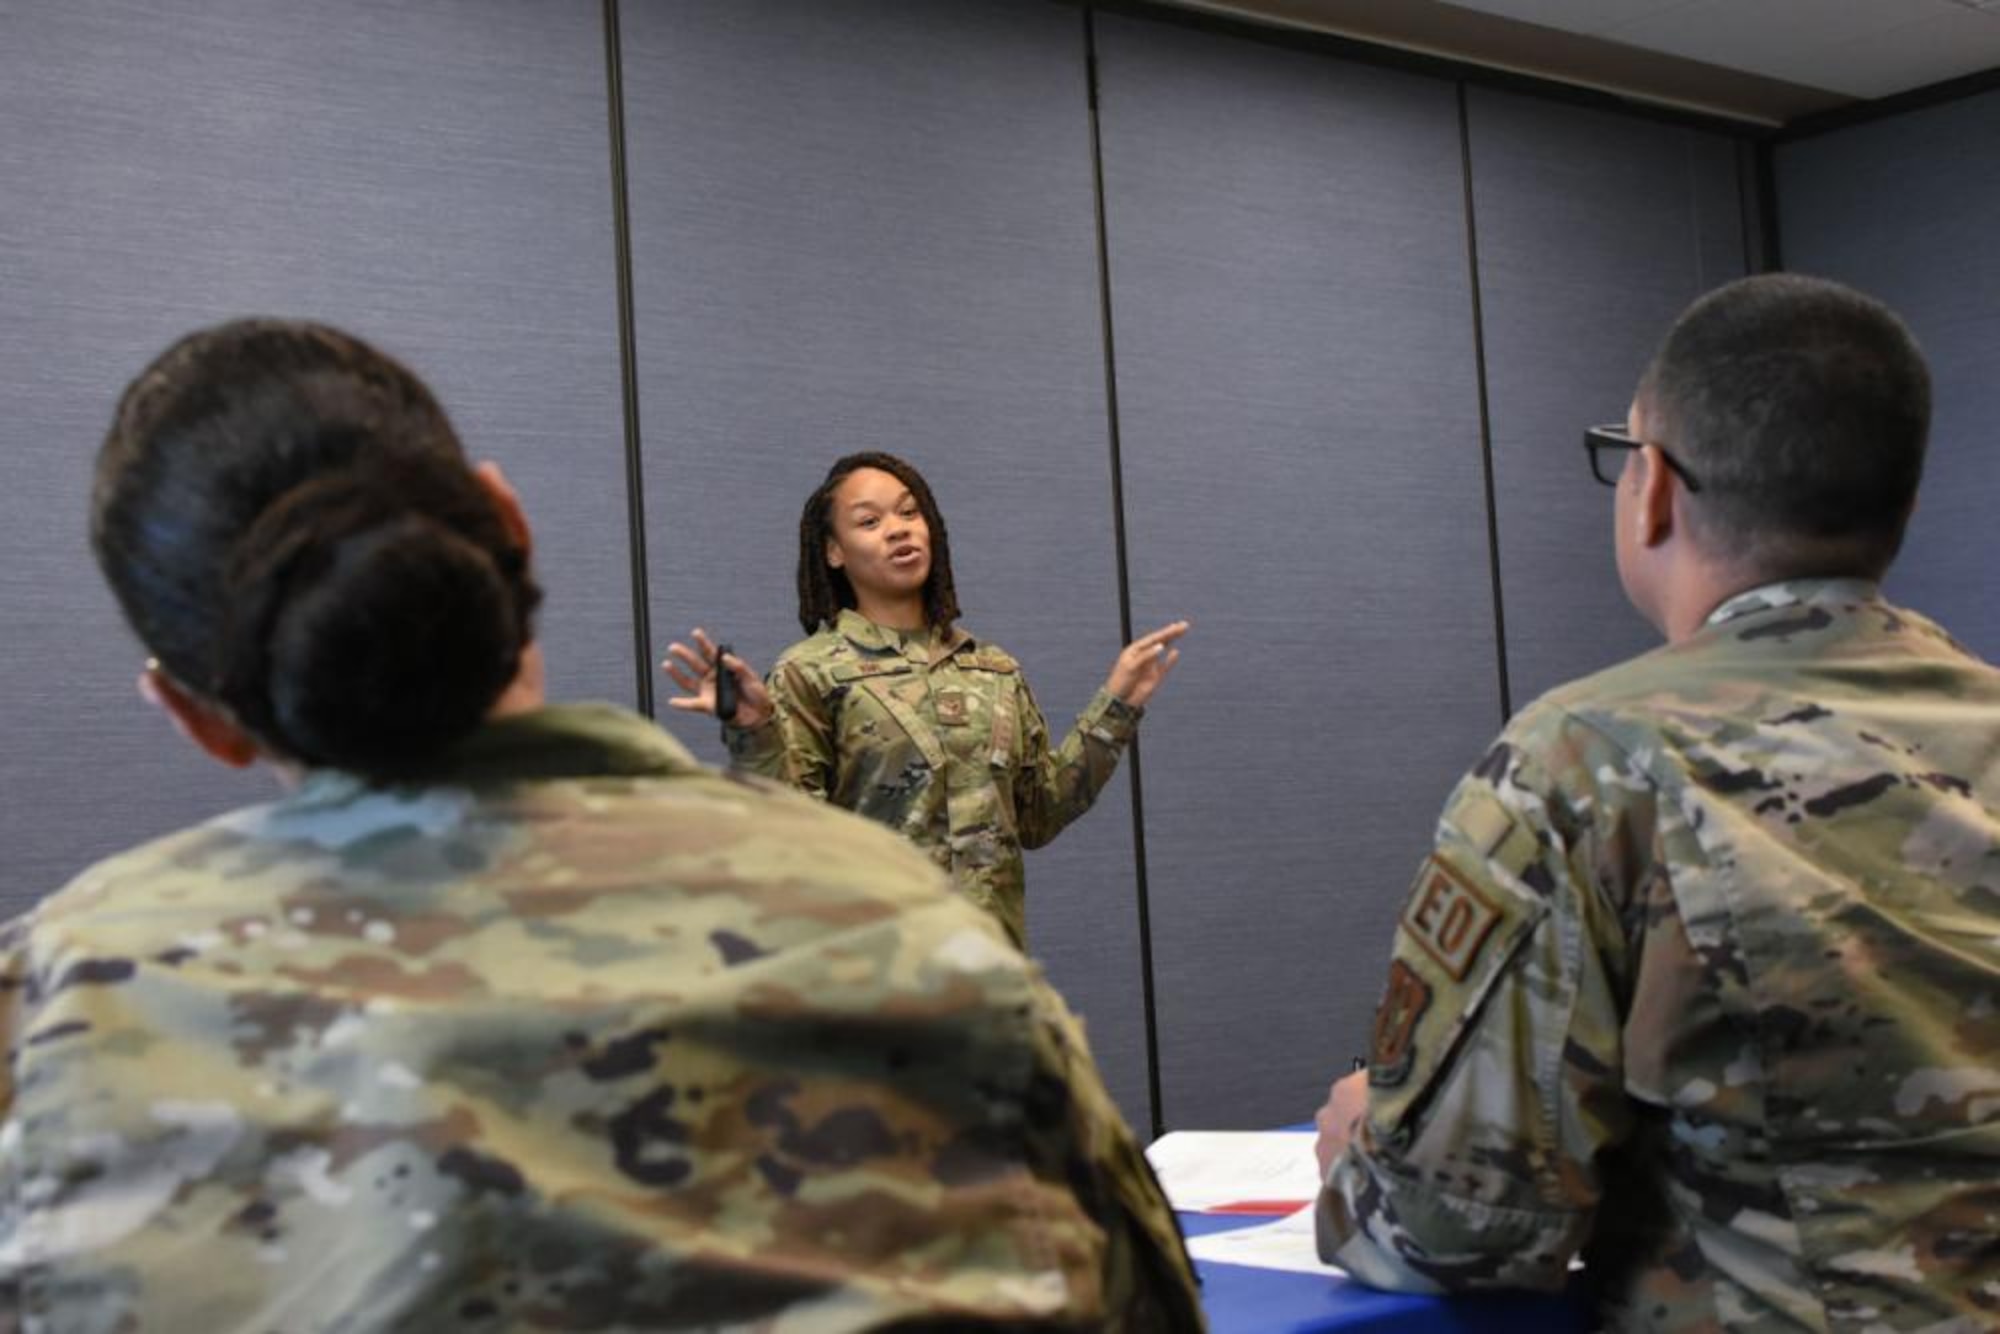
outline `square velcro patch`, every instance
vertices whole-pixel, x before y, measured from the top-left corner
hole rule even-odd
[[[1411,897],[1401,919],[1402,929],[1457,982],[1464,980],[1504,914],[1499,907],[1484,893],[1433,853],[1420,877],[1419,888]]]

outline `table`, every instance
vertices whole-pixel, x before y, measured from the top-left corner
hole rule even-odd
[[[1202,1300],[1213,1334],[1307,1334],[1394,1331],[1398,1334],[1580,1334],[1591,1327],[1588,1308],[1579,1295],[1495,1294],[1472,1297],[1439,1298],[1382,1292],[1330,1277],[1200,1261],[1195,1266],[1202,1283]],[[1188,1236],[1265,1223],[1268,1218],[1185,1213],[1176,1216]]]

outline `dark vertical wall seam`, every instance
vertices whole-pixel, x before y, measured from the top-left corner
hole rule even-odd
[[[1784,266],[1782,251],[1775,159],[1777,145],[1768,139],[1755,144],[1755,186],[1757,193],[1763,245],[1760,269],[1765,272],[1781,271]]]
[[[609,139],[615,248],[617,306],[628,499],[628,540],[631,562],[635,666],[635,701],[637,709],[648,716],[654,715],[652,651],[650,632],[649,589],[633,288],[619,0],[604,0],[602,11],[605,40]]]
[[[1099,290],[1121,643],[1130,643],[1133,631],[1122,476],[1121,441],[1099,106],[1099,85],[1093,9],[1087,6],[1082,14],[1099,273]],[[1148,1101],[1152,1137],[1157,1138],[1164,1131],[1146,847],[1140,739],[1134,736],[1127,761],[1133,827],[1137,923],[1140,957]]]
[[[1698,284],[1704,291],[1710,285],[1702,242],[1704,213],[1698,179],[1697,154],[1696,144],[1692,136],[1682,136],[1682,162],[1689,228],[1688,240]]]
[[[1758,272],[1761,266],[1760,240],[1756,229],[1762,214],[1758,206],[1755,155],[1754,145],[1750,141],[1738,139],[1734,146],[1742,272],[1746,275]]]
[[[1460,80],[1456,89],[1470,292],[1479,425],[1499,693],[1503,726],[1512,712],[1491,429],[1481,287],[1478,256],[1467,84]]]

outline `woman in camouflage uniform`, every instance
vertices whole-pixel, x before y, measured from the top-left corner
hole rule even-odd
[[[741,699],[725,735],[736,762],[899,830],[949,873],[961,892],[996,916],[1018,945],[1025,942],[1022,849],[1043,846],[1089,807],[1112,773],[1147,703],[1177,659],[1187,622],[1175,622],[1136,640],[1119,654],[1107,679],[1061,744],[1056,745],[1014,658],[959,626],[946,527],[929,487],[914,467],[887,453],[860,453],[841,458],[806,502],[800,528],[799,620],[810,637],[784,651],[766,683],[733,653],[728,662]],[[714,712],[717,647],[698,629],[692,647],[675,642],[663,667],[685,694],[669,702],[682,710]]]
[[[290,791],[104,861],[0,931],[0,1327],[49,1331],[793,1330],[805,1334],[944,1328],[1195,1333],[1203,1322],[1170,1211],[1091,1065],[1078,1025],[1033,968],[900,839],[827,806],[714,775],[647,720],[610,706],[543,701],[526,518],[496,470],[471,466],[437,401],[407,369],[347,335],[316,325],[248,320],[189,335],[129,388],[99,458],[91,534],[103,571],[150,655],[142,687],[202,749],[234,765],[265,761],[288,775]]]

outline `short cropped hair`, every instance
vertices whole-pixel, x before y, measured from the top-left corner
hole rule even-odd
[[[1773,578],[1819,574],[1879,577],[1896,556],[1921,476],[1930,420],[1931,384],[1924,357],[1909,329],[1885,305],[1835,282],[1793,274],[1766,274],[1735,281],[1701,298],[1676,321],[1642,378],[1638,398],[1643,431],[1675,457],[1700,484],[1688,507],[1696,537],[1725,559]]]

